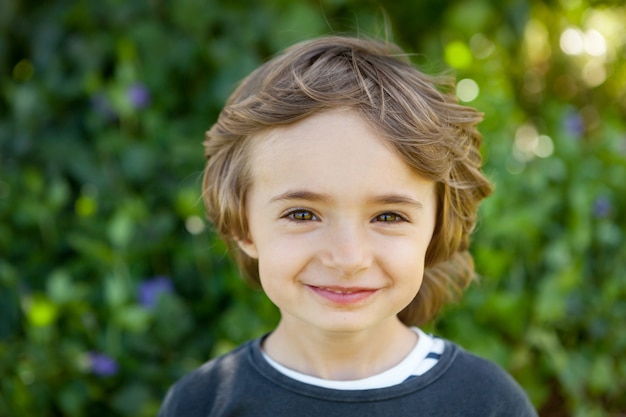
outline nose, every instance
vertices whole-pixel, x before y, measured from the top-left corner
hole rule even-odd
[[[344,277],[351,277],[370,267],[373,260],[372,247],[365,228],[353,223],[355,222],[346,221],[328,228],[321,252],[321,260],[323,265],[337,271]]]

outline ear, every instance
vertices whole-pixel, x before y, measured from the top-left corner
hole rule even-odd
[[[250,237],[246,237],[248,238],[241,240],[237,240],[237,243],[239,247],[245,254],[251,258],[256,259],[258,259],[258,252],[256,246],[256,245]]]

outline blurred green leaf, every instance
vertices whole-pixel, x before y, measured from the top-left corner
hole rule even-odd
[[[109,226],[109,237],[114,247],[123,249],[127,247],[133,237],[134,227],[134,222],[127,213],[120,211],[113,218]]]
[[[143,406],[149,399],[151,395],[148,389],[144,386],[137,384],[132,384],[122,388],[115,393],[112,399],[112,405],[121,415],[128,416],[132,416],[143,415],[142,410]]]
[[[152,317],[151,313],[139,306],[127,306],[116,308],[113,313],[113,322],[117,324],[122,330],[126,330],[137,333],[144,332],[147,328]]]
[[[104,278],[103,282],[105,299],[107,303],[114,311],[119,308],[120,308],[130,300],[131,296],[131,289],[127,279],[120,274],[113,274]]]
[[[165,294],[159,298],[155,313],[154,333],[157,337],[167,343],[173,345],[179,340],[188,334],[193,328],[194,324],[189,311],[181,299],[175,296]],[[171,323],[176,323],[175,327]]]
[[[262,293],[246,287],[213,228],[204,229],[200,181],[204,161],[202,139],[240,79],[287,45],[326,33],[348,33],[394,40],[403,46],[411,59],[430,74],[451,66],[457,79],[472,78],[479,87],[479,94],[470,104],[486,114],[481,126],[485,167],[497,190],[483,205],[471,247],[480,279],[457,306],[449,306],[429,329],[505,366],[528,392],[542,415],[617,417],[626,409],[626,336],[622,330],[626,309],[626,228],[625,65],[623,44],[626,10],[615,2],[507,2],[450,0],[398,1],[393,2],[337,0],[323,2],[187,0],[175,2],[73,2],[65,0],[32,4],[10,0],[0,4],[0,234],[0,416],[153,416],[171,382],[201,363],[273,328],[279,317],[276,309]],[[157,276],[168,277],[173,287],[152,307],[141,304],[137,291],[138,284]],[[552,142],[552,154],[520,153],[515,136],[524,125]],[[101,379],[91,371],[87,359],[92,352],[112,353],[119,362],[118,374]],[[585,40],[580,54],[566,54],[561,37],[566,29],[578,30]],[[607,52],[593,56],[594,41]]]
[[[82,409],[83,410],[88,400],[87,387],[85,383],[81,381],[75,380],[76,381],[71,381],[64,387],[60,390],[59,397],[59,403],[64,415],[71,417],[83,415]]]
[[[79,298],[79,295],[74,287],[69,274],[65,270],[59,269],[52,272],[48,278],[47,283],[47,294],[54,303],[61,305],[75,299]]]

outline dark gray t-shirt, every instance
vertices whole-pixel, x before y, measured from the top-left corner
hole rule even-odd
[[[423,375],[411,378],[400,384],[386,388],[363,390],[334,390],[311,385],[297,381],[277,371],[263,358],[261,350],[261,339],[256,339],[223,356],[208,362],[176,383],[169,391],[158,417],[211,417],[234,416],[275,417],[279,416],[316,417],[384,416],[389,417],[417,416],[432,417],[536,417],[537,413],[520,387],[508,374],[495,364],[471,354],[446,340],[444,352],[436,365]]]

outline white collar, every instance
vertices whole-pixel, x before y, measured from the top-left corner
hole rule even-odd
[[[262,352],[264,357],[271,366],[283,374],[298,381],[312,385],[339,390],[354,390],[375,389],[388,387],[399,384],[403,382],[415,373],[431,351],[433,351],[434,341],[433,337],[425,333],[420,329],[416,327],[410,328],[419,335],[418,341],[414,347],[409,353],[401,362],[389,369],[380,373],[366,378],[354,380],[328,380],[315,377],[292,370],[278,363],[272,359],[264,352]]]

